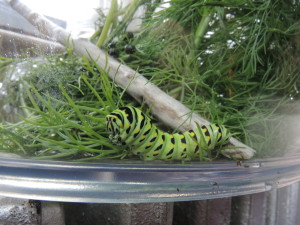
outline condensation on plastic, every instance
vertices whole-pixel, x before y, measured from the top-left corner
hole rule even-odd
[[[194,162],[173,164],[173,163],[139,162],[130,162],[126,161],[98,163],[79,163],[44,161],[4,158],[0,158],[0,195],[3,196],[55,201],[100,203],[129,203],[152,202],[166,202],[200,200],[237,196],[267,191],[289,185],[300,180],[300,156],[242,162],[231,161],[208,163],[200,163]]]

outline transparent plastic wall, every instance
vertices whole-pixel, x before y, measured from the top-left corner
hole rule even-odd
[[[247,3],[227,3],[216,5],[201,1],[197,3],[172,2],[163,4],[159,1],[40,1],[12,1],[0,0],[0,104],[1,110],[0,195],[43,200],[81,202],[102,202],[113,203],[187,201],[228,197],[267,191],[299,182],[300,158],[298,152],[300,148],[300,117],[299,98],[300,72],[297,66],[300,59],[299,26],[297,2],[283,4],[284,12],[279,12],[279,21],[272,14],[277,5],[266,3],[261,6]],[[105,111],[129,104],[140,108],[140,104],[151,106],[149,116],[162,122],[154,122],[169,131],[176,128],[180,120],[191,110],[201,116],[187,117],[186,121],[207,122],[203,117],[214,123],[224,124],[231,132],[232,138],[222,150],[189,161],[160,159],[147,161],[128,153],[132,149],[127,146],[114,146],[105,128]],[[130,87],[136,74],[143,75],[159,89],[141,96],[134,93],[141,87]],[[122,86],[112,77],[109,82],[108,74],[121,72],[130,84]],[[96,58],[89,50],[102,48],[103,57]],[[43,15],[51,22],[50,26],[37,15]],[[97,82],[108,92],[99,92]],[[94,96],[88,100],[86,90]],[[184,106],[177,108],[177,102],[181,102]],[[160,89],[164,91],[164,95],[160,98]],[[88,54],[82,58],[81,52]],[[180,131],[189,130],[182,127]],[[133,75],[127,71],[134,71]]]

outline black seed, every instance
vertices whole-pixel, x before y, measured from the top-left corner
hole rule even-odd
[[[130,54],[134,53],[136,49],[135,48],[134,46],[130,44],[126,44],[124,47],[124,50],[126,54]]]
[[[134,34],[131,32],[127,32],[127,38],[130,39],[134,38]]]
[[[119,56],[119,53],[117,49],[111,48],[112,49],[108,49],[108,54],[116,58]]]
[[[106,46],[110,49],[111,49],[114,48],[112,49],[116,48],[116,43],[112,42],[110,43]]]

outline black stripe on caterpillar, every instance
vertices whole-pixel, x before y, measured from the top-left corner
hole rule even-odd
[[[188,160],[203,157],[202,153],[205,152],[207,153],[216,147],[226,144],[230,135],[227,129],[222,125],[214,124],[208,125],[204,125],[193,130],[186,131],[182,133],[177,133],[171,134],[164,132],[159,129],[152,123],[150,118],[145,115],[141,110],[134,107],[121,107],[110,114],[106,116],[106,125],[107,129],[110,134],[109,138],[111,142],[117,145],[130,146],[132,154],[139,155],[146,160],[162,159],[165,160]]]

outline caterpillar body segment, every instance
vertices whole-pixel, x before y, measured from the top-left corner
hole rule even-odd
[[[224,126],[215,124],[209,125],[204,125],[196,129],[179,133],[170,134],[159,129],[152,123],[150,118],[145,115],[142,111],[134,107],[122,107],[117,109],[106,117],[107,124],[106,122],[107,129],[110,134],[109,138],[113,144],[128,146],[131,148],[131,152],[136,155],[140,155],[143,159],[148,160],[160,159],[167,160],[187,160],[199,158],[200,151],[208,152],[215,148],[215,147],[226,143],[230,135],[226,128]]]

